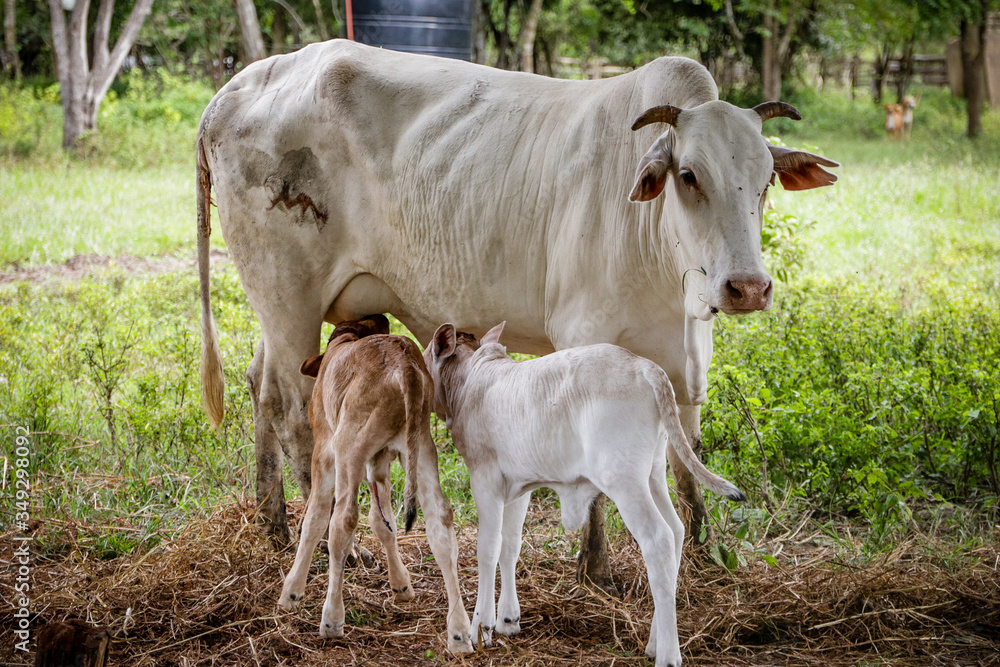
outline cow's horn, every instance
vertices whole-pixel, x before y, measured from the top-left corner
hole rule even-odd
[[[631,128],[634,131],[653,123],[666,123],[674,127],[682,110],[678,108],[668,105],[664,105],[651,108],[643,113],[633,124]]]
[[[779,117],[787,117],[797,121],[802,119],[799,111],[793,106],[783,102],[772,101],[765,102],[754,107],[754,111],[758,112],[763,122],[772,118]]]

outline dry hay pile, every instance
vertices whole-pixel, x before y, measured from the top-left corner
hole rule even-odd
[[[255,528],[250,505],[224,509],[143,553],[100,561],[82,539],[69,538],[59,554],[34,563],[31,611],[39,615],[33,626],[77,616],[112,629],[112,664],[133,666],[438,664],[491,665],[649,665],[642,653],[652,611],[642,560],[632,539],[623,534],[612,543],[612,565],[624,597],[620,599],[577,588],[570,540],[561,535],[552,511],[530,514],[518,573],[523,632],[515,638],[494,637],[494,646],[469,657],[453,658],[444,649],[446,603],[441,580],[421,530],[400,538],[401,552],[413,578],[417,599],[400,607],[393,603],[385,575],[379,568],[352,568],[346,581],[347,638],[324,640],[316,634],[326,585],[326,556],[316,556],[304,605],[294,615],[275,612],[283,572],[291,566],[293,550],[277,555]],[[758,562],[731,573],[713,563],[684,561],[677,606],[683,654],[687,665],[833,665],[867,663],[906,665],[1000,665],[1000,546],[996,543],[965,555],[950,566],[910,544],[862,568],[832,561],[833,549],[813,548],[808,556],[783,556],[777,568]],[[475,600],[475,528],[466,527],[460,531],[460,568],[466,607],[471,613]],[[0,541],[0,587],[9,601],[16,568],[11,562],[13,544],[9,537]],[[0,660],[24,660],[12,654],[13,609],[5,604],[0,611]],[[366,530],[359,530],[359,542],[379,558],[382,549]]]

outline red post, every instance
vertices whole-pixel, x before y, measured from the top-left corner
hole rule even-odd
[[[354,41],[353,18],[352,0],[345,0],[345,9],[347,28],[347,39]]]

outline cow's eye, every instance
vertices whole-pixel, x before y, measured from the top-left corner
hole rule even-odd
[[[688,187],[696,187],[698,183],[696,176],[689,170],[682,170],[680,174],[681,181]]]

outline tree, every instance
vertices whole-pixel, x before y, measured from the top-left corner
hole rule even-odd
[[[236,9],[238,17],[242,39],[242,58],[245,65],[266,57],[263,38],[253,0],[235,0]]]
[[[96,129],[99,106],[115,78],[150,11],[153,0],[137,0],[122,29],[113,49],[108,50],[115,0],[101,0],[93,32],[92,61],[88,60],[87,23],[90,0],[49,0],[52,28],[52,38],[56,72],[60,85],[60,94],[64,115],[63,149],[71,149],[85,131]],[[64,1],[71,13],[68,27],[63,6]]]
[[[5,0],[4,25],[4,44],[2,61],[4,70],[9,70],[16,80],[20,80],[21,76],[21,69],[18,51],[16,25],[16,4],[15,0]]]
[[[984,101],[985,62],[986,46],[986,29],[988,17],[989,0],[979,0],[978,7],[971,7],[969,13],[962,17],[960,24],[960,36],[964,94],[967,104],[967,136],[971,139],[978,138],[982,132],[981,114]]]

